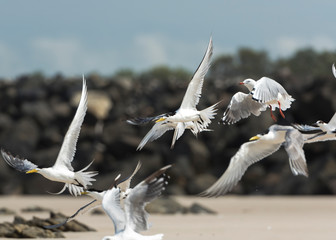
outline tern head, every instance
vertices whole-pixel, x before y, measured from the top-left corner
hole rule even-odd
[[[321,120],[318,120],[315,124],[316,126],[320,126],[325,125],[327,124]]]
[[[256,82],[255,80],[248,78],[250,79],[243,80],[245,81],[238,83],[241,85],[243,85],[247,87],[249,91],[252,91]]]

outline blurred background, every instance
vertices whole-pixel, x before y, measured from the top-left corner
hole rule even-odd
[[[243,143],[256,134],[264,132],[273,122],[268,111],[258,117],[252,116],[234,125],[226,126],[217,124],[234,93],[248,90],[237,84],[246,78],[270,77],[281,83],[296,100],[285,114],[285,121],[278,115],[281,124],[297,123],[310,124],[318,120],[329,121],[336,109],[336,80],[332,74],[331,67],[336,60],[336,33],[333,29],[334,25],[336,2],[328,1],[200,1],[184,2],[172,0],[167,3],[152,1],[141,2],[87,1],[15,1],[1,2],[0,15],[0,146],[41,166],[50,166],[54,163],[66,132],[76,111],[82,86],[81,75],[85,74],[89,92],[89,107],[82,128],[73,165],[77,171],[95,159],[91,168],[99,171],[94,187],[102,189],[109,187],[118,173],[127,176],[134,168],[139,159],[144,165],[135,178],[134,184],[165,164],[173,163],[174,167],[170,171],[171,179],[167,193],[172,194],[196,194],[208,187],[224,172],[231,158]],[[309,178],[293,176],[290,171],[287,154],[283,149],[249,168],[242,180],[232,192],[236,194],[334,194],[336,190],[336,146],[334,142],[308,144],[304,147],[310,174]],[[140,153],[134,150],[152,126],[130,126],[124,120],[139,116],[152,116],[175,110],[179,107],[188,84],[202,58],[211,34],[214,42],[214,54],[212,67],[206,76],[198,109],[202,109],[221,100],[216,118],[210,127],[214,131],[200,133],[197,139],[188,131],[178,140],[174,149],[169,149],[173,132],[168,132],[153,143],[148,143]],[[63,185],[45,179],[38,175],[25,175],[9,167],[4,161],[0,161],[0,194],[42,194],[59,191]]]

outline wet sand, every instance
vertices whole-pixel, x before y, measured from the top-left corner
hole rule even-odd
[[[192,197],[175,197],[180,203],[187,206],[195,202],[199,203],[218,212],[218,215],[194,215],[190,214],[184,215],[180,214],[172,215],[151,215],[149,220],[152,224],[150,231],[144,232],[145,235],[160,233],[164,233],[164,239],[185,240],[209,239],[214,240],[220,239],[237,240],[298,240],[302,239],[309,240],[321,239],[326,240],[334,240],[336,236],[336,197],[244,197],[226,196],[215,199],[208,199]],[[48,217],[49,213],[21,213],[20,209],[33,206],[39,206],[49,208],[69,215],[73,213],[81,206],[91,200],[86,196],[81,197],[37,196],[2,196],[0,200],[0,207],[7,207],[16,211],[20,215],[29,220],[33,215],[40,217]],[[110,219],[105,215],[93,215],[89,213],[78,217],[78,220],[97,229],[97,232],[75,233],[65,233],[66,239],[85,239],[89,240],[100,239],[106,235],[113,235],[113,225]],[[13,220],[13,215],[0,216],[0,222]]]

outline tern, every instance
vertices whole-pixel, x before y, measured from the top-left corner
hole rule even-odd
[[[167,130],[175,130],[172,141],[171,148],[173,148],[176,142],[183,134],[186,129],[190,129],[195,136],[200,132],[207,131],[209,125],[216,114],[216,109],[217,103],[203,110],[199,111],[196,108],[201,96],[204,78],[210,66],[213,49],[212,39],[211,37],[205,54],[199,66],[193,76],[189,84],[179,109],[175,112],[162,114],[158,116],[146,118],[136,118],[126,121],[130,124],[139,125],[152,121],[156,121],[151,130],[147,133],[138,146],[136,150],[141,150],[147,142],[153,141],[162,136]]]
[[[219,179],[209,188],[200,194],[201,196],[212,197],[217,197],[223,195],[232,189],[242,177],[249,166],[270,155],[277,151],[282,145],[285,149],[289,158],[290,169],[294,175],[302,175],[308,177],[308,172],[305,155],[303,150],[304,138],[302,134],[296,129],[291,126],[283,126],[274,124],[270,127],[267,134],[259,134],[251,138],[249,142],[242,144],[237,153],[231,158],[230,163],[227,169]]]
[[[257,81],[249,78],[240,83],[248,88],[249,92],[250,93],[246,94],[241,92],[234,94],[227,108],[224,113],[221,121],[225,124],[233,124],[244,118],[248,117],[252,114],[258,116],[269,107],[272,119],[276,122],[276,117],[272,114],[273,109],[279,108],[279,112],[284,119],[286,117],[283,113],[286,109],[290,108],[291,104],[295,99],[290,95],[287,92],[279,83],[272,79],[267,77],[263,77]]]
[[[26,159],[15,157],[10,153],[1,148],[1,152],[3,159],[12,167],[19,171],[28,173],[39,173],[44,177],[52,181],[65,183],[65,185],[61,191],[55,194],[59,194],[63,192],[68,188],[70,193],[75,196],[80,195],[88,185],[92,185],[91,181],[95,181],[94,176],[98,174],[96,171],[85,172],[90,166],[92,162],[80,171],[75,172],[71,164],[75,155],[76,145],[80,131],[87,109],[87,89],[86,82],[83,75],[83,83],[81,97],[76,113],[66,134],[59,153],[55,163],[52,167],[44,168],[39,168],[38,166]]]
[[[75,219],[78,215],[82,215],[102,205],[102,201],[104,196],[108,190],[101,191],[99,190],[87,190],[81,193],[83,195],[87,195],[93,198],[93,200],[78,209],[74,214],[67,218],[59,224],[43,226],[47,229],[52,229],[60,227],[69,222]],[[120,189],[121,193],[121,199],[124,199],[129,194],[132,189],[130,186],[131,182],[133,178],[140,168],[141,167],[141,163],[139,160],[138,163],[132,174],[128,177],[122,180],[120,180],[121,174],[118,174],[113,183],[110,189],[118,187]]]
[[[309,125],[295,124],[293,124],[294,127],[303,133],[304,133],[304,139],[305,143],[311,143],[323,141],[327,141],[336,140],[336,112],[328,123],[323,122],[322,120],[318,120],[313,126]]]
[[[148,218],[148,214],[145,209],[145,205],[160,196],[167,183],[165,173],[172,165],[168,165],[155,172],[144,180],[134,187],[126,197],[124,201],[124,208],[121,207],[120,199],[121,197],[121,189],[114,187],[106,192],[103,198],[102,205],[103,209],[113,222],[115,231],[115,235],[111,236],[105,236],[102,240],[136,240],[140,239],[147,240],[161,240],[164,234],[159,234],[148,236],[142,235],[138,232],[144,231],[149,229]]]

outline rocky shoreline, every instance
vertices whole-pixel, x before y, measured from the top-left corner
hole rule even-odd
[[[73,164],[75,169],[81,169],[94,159],[91,169],[100,171],[93,188],[104,189],[110,186],[118,172],[125,176],[132,172],[138,160],[144,164],[133,181],[137,183],[149,174],[166,164],[174,164],[173,168],[169,171],[171,178],[166,194],[198,194],[213,183],[223,172],[240,145],[256,134],[264,132],[273,122],[267,111],[257,118],[253,116],[234,125],[226,126],[217,124],[233,94],[238,91],[247,91],[236,84],[241,80],[217,78],[215,73],[210,73],[204,84],[202,97],[197,108],[202,109],[221,100],[216,118],[210,126],[211,132],[203,132],[196,138],[188,131],[178,140],[174,149],[169,149],[173,132],[169,132],[154,142],[147,144],[142,151],[135,151],[136,147],[152,125],[140,126],[128,125],[125,120],[133,117],[154,115],[176,110],[179,105],[189,81],[188,74],[162,76],[158,74],[134,76],[122,75],[111,77],[104,77],[93,74],[86,76],[89,94],[89,106],[79,138],[75,157]],[[51,166],[55,160],[67,129],[75,112],[81,89],[81,78],[66,78],[60,75],[47,78],[37,74],[18,77],[15,81],[0,81],[0,146],[41,166]],[[288,164],[288,157],[282,150],[249,168],[242,180],[232,192],[238,194],[336,194],[336,150],[334,142],[323,142],[304,146],[310,175],[308,179],[292,176]],[[280,123],[298,123],[309,124],[320,120],[329,121],[336,109],[336,81],[330,72],[330,77],[302,80],[280,75],[270,76],[279,81],[296,100],[290,109],[285,112],[286,120],[277,115]],[[25,175],[9,167],[4,161],[0,161],[0,194],[41,194],[60,191],[62,185],[47,180],[40,176]]]

